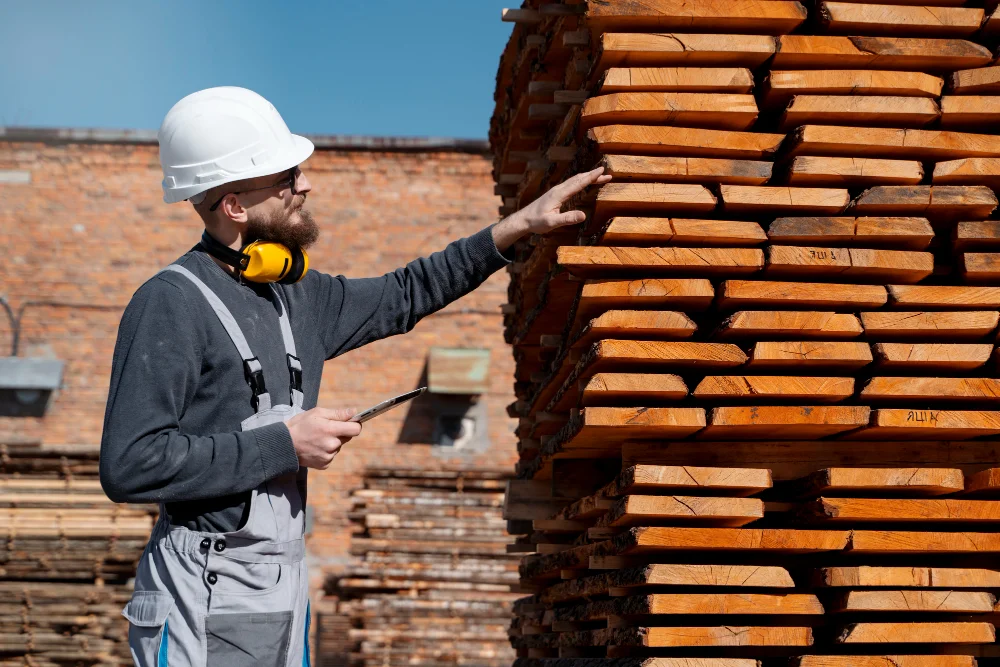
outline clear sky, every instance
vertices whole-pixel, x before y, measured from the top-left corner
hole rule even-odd
[[[156,129],[172,104],[190,92],[215,85],[235,85],[252,88],[273,102],[294,133],[486,138],[498,60],[512,28],[499,20],[502,6],[520,6],[519,0],[138,0],[0,0],[0,125],[48,127],[93,127],[117,129]]]

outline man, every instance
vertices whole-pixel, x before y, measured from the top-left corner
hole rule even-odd
[[[182,99],[168,113],[158,133],[165,202],[190,201],[206,226],[201,243],[139,288],[123,315],[116,345],[101,449],[101,485],[115,502],[158,502],[162,511],[136,573],[135,593],[123,612],[130,622],[129,643],[137,666],[194,665],[308,666],[308,591],[303,542],[307,468],[327,469],[342,445],[361,433],[361,425],[348,421],[351,412],[315,407],[324,361],[378,339],[408,331],[421,319],[474,289],[508,261],[503,255],[519,237],[584,221],[582,211],[559,212],[564,202],[587,186],[609,181],[600,169],[571,178],[514,215],[439,252],[378,278],[352,279],[310,271],[303,251],[317,239],[319,228],[304,205],[312,186],[299,165],[312,154],[312,142],[290,133],[274,106],[250,90],[227,87],[202,90]]]

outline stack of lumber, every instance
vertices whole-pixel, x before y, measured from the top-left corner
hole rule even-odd
[[[4,539],[0,558],[0,665],[26,665],[42,667],[53,665],[132,665],[127,643],[128,622],[119,614],[132,593],[129,583],[153,525],[155,508],[117,505],[106,498],[97,479],[97,448],[71,447],[62,448],[37,445],[0,445],[0,534]]]
[[[583,666],[728,667],[795,665],[802,667],[959,667],[1000,658],[995,633],[1000,564],[1000,225],[994,188],[1000,187],[1000,66],[993,56],[1000,34],[997,2],[886,0],[882,3],[778,0],[608,0],[565,3],[530,0],[503,15],[516,26],[500,61],[490,135],[501,214],[508,215],[572,175],[601,165],[614,179],[568,202],[588,215],[584,224],[521,240],[514,249],[504,334],[513,347],[519,459],[503,513],[521,551],[521,590],[509,634],[521,667]]]
[[[326,666],[410,665],[415,666],[470,665],[507,666],[515,656],[506,637],[513,601],[520,596],[510,590],[518,581],[517,556],[506,554],[509,540],[501,514],[508,471],[483,469],[408,470],[377,468],[366,470],[362,486],[351,493],[352,562],[345,571],[327,580],[326,597],[319,607],[319,664]]]

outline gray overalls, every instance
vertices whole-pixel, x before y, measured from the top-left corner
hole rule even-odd
[[[252,491],[247,518],[242,528],[230,533],[205,533],[170,525],[164,506],[138,566],[134,594],[122,613],[130,621],[129,642],[135,663],[140,667],[234,666],[287,667],[308,667],[309,596],[304,551],[306,469],[268,480]],[[285,305],[278,291],[271,285],[291,376],[291,405],[272,405],[269,393],[259,391],[263,386],[262,368],[229,310],[201,280],[181,266],[171,265],[164,270],[175,271],[193,282],[212,306],[243,359],[248,382],[254,391],[256,413],[242,422],[242,431],[284,421],[302,412],[301,371]]]

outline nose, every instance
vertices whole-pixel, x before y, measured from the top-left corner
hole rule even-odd
[[[311,191],[311,184],[303,170],[299,169],[296,175],[295,189],[298,194],[303,194]]]

